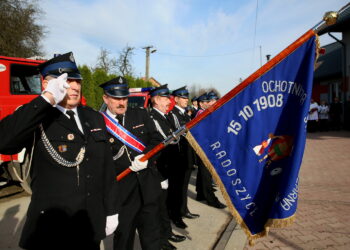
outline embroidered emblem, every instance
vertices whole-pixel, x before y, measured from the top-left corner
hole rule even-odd
[[[67,137],[67,139],[71,141],[74,140],[75,137],[74,134],[68,134]]]
[[[70,61],[75,62],[75,60],[72,52],[69,57]]]
[[[59,145],[58,147],[58,151],[62,153],[67,151],[67,145]]]
[[[114,138],[110,138],[109,141],[111,143],[115,142],[114,141]]]

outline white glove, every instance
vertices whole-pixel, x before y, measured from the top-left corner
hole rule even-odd
[[[168,179],[165,180],[160,183],[161,185],[161,189],[165,190],[168,189],[169,183],[168,184]]]
[[[67,90],[70,86],[67,82],[67,73],[65,73],[59,76],[59,77],[48,81],[48,84],[46,88],[43,92],[43,94],[46,92],[48,92],[52,94],[56,104],[60,103],[64,98],[67,92]]]
[[[133,164],[129,167],[132,171],[137,172],[146,168],[148,163],[148,160],[143,162],[142,163],[139,159],[145,155],[143,154],[136,156],[133,162],[130,164]]]
[[[107,216],[106,221],[106,229],[105,227],[106,236],[111,235],[116,229],[119,223],[118,216],[118,214],[114,214],[116,215]]]

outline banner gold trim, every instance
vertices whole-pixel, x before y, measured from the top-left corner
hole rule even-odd
[[[204,164],[211,174],[213,178],[218,185],[231,213],[237,222],[241,227],[247,236],[250,246],[253,246],[255,244],[255,240],[262,237],[267,236],[269,231],[270,227],[279,228],[287,226],[291,224],[295,221],[295,214],[290,217],[282,219],[269,219],[266,223],[262,232],[253,235],[250,231],[240,215],[233,205],[230,198],[228,193],[226,191],[225,187],[215,169],[202,149],[193,136],[189,130],[186,135],[186,138],[199,157],[200,157]]]

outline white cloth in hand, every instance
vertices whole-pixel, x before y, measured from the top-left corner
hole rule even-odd
[[[168,184],[168,179],[165,180],[160,183],[161,185],[161,189],[165,190],[168,189],[169,183]]]
[[[43,92],[43,93],[47,92],[51,93],[55,101],[55,104],[57,104],[61,102],[64,98],[67,92],[67,90],[70,86],[67,82],[67,73],[64,73],[57,78],[49,80],[46,88]]]
[[[148,163],[148,160],[147,160],[143,162],[142,163],[139,159],[145,155],[143,154],[136,156],[134,160],[135,161],[132,161],[130,168],[132,171],[137,172],[146,168]]]
[[[119,223],[118,216],[118,214],[114,214],[116,215],[107,216],[106,221],[106,229],[105,227],[106,236],[111,235],[116,229]]]

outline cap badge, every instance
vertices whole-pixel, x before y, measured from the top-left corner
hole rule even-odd
[[[75,62],[75,60],[72,52],[69,57],[69,59],[73,62]]]
[[[123,82],[123,80],[120,76],[119,81],[119,83],[122,84]]]
[[[74,140],[75,136],[74,138],[74,134],[68,134],[67,137],[67,139],[71,141]]]

